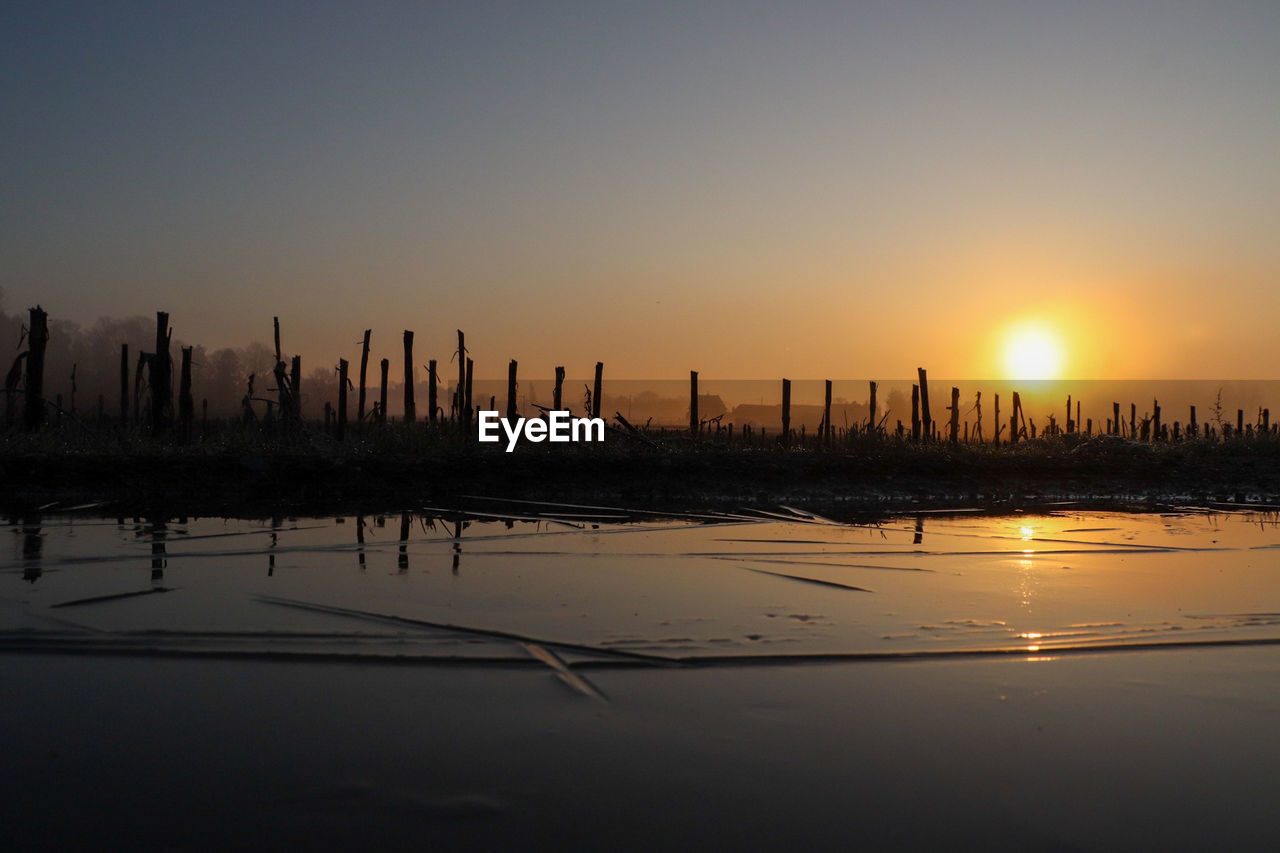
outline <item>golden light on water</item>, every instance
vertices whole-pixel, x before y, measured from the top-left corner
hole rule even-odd
[[[1012,327],[1006,335],[1004,347],[1004,369],[1007,378],[1018,380],[1044,380],[1060,378],[1063,366],[1064,355],[1058,334],[1049,325],[1027,322]]]

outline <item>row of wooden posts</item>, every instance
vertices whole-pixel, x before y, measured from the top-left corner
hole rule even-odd
[[[131,408],[142,419],[144,376],[151,396],[145,417],[153,434],[165,434],[173,424],[169,313],[157,312],[154,352],[139,352],[130,393],[130,361],[128,344],[121,344],[120,377],[120,415],[123,424],[129,422]],[[24,425],[27,430],[39,430],[45,419],[43,370],[49,334],[47,313],[38,306],[31,309],[26,350],[18,356],[6,379],[7,422],[12,423],[16,385],[24,381]],[[966,418],[962,437],[960,389],[952,386],[945,435],[939,435],[938,424],[933,420],[926,369],[918,368],[918,384],[912,384],[910,428],[899,419],[894,435],[906,441],[984,442],[981,392],[976,394],[972,410],[977,414],[972,432]],[[285,433],[301,429],[301,358],[295,354],[286,366],[281,346],[279,317],[273,319],[276,399],[255,397],[253,375],[242,403],[245,419],[254,419],[252,402],[265,401],[272,416],[277,408]],[[1113,403],[1113,416],[1106,420],[1105,433],[1150,441],[1176,440],[1217,435],[1211,424],[1201,425],[1194,405],[1185,428],[1178,422],[1164,424],[1159,401],[1153,401],[1153,410],[1139,421],[1136,405],[1131,403],[1127,428],[1118,402]],[[428,361],[428,425],[436,426],[446,419],[466,433],[472,425],[474,361],[467,356],[464,332],[458,330],[458,378],[447,415],[439,404],[437,360]],[[371,407],[366,404],[371,331],[364,331],[356,413],[358,423],[387,423],[389,359],[380,360],[380,400]],[[1037,438],[1036,424],[1026,418],[1019,393],[1014,392],[1008,427],[1001,420],[999,395],[993,395],[993,445]],[[191,437],[194,408],[192,389],[192,347],[182,347],[176,416],[177,438],[184,443]],[[325,404],[325,424],[340,441],[348,429],[348,362],[343,358],[338,364],[338,403],[335,411]],[[1052,414],[1039,435],[1094,434],[1092,418],[1081,423],[1081,403],[1068,396],[1063,427]],[[407,329],[404,334],[403,422],[417,422],[413,361],[414,332]],[[698,436],[709,430],[721,433],[720,416],[703,421],[699,416],[698,371],[690,371],[689,435]],[[1223,438],[1274,433],[1267,409],[1263,408],[1257,424],[1245,424],[1243,410],[1237,410],[1235,427],[1223,423]],[[876,421],[878,383],[869,382],[868,422],[848,431],[884,435],[888,412]],[[837,437],[832,424],[832,380],[826,380],[822,420],[818,429],[818,442],[828,445]],[[791,426],[791,380],[783,378],[781,443],[788,446],[796,436]],[[506,417],[517,418],[517,361],[512,359],[508,369]],[[590,417],[601,417],[603,363],[597,361],[589,406]],[[563,410],[564,367],[556,366],[551,412]],[[641,432],[617,412],[614,416],[627,433],[638,436]]]

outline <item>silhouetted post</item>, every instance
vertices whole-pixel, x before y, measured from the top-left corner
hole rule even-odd
[[[388,389],[389,359],[383,358],[380,363],[380,399],[379,403],[380,409],[380,420],[383,424],[387,423],[388,415],[387,411],[388,399]]]
[[[791,429],[790,428],[791,419],[790,415],[791,399],[791,380],[784,378],[782,381],[782,439],[784,447],[788,447],[790,442]]]
[[[365,329],[363,339],[359,378],[360,382],[358,390],[358,423],[363,425],[365,419],[366,399],[366,381],[370,344],[371,330]]]
[[[1088,418],[1086,422],[1086,436],[1092,438],[1092,418]]]
[[[1119,435],[1120,431],[1120,406],[1118,402],[1113,402],[1113,419],[1108,432],[1115,435]]]
[[[347,403],[348,397],[347,393],[348,381],[348,362],[344,359],[339,360],[339,383],[337,417],[336,436],[339,442],[344,440],[347,420]]]
[[[869,429],[872,433],[876,432],[878,423],[877,414],[877,383],[874,381],[869,381]]]
[[[592,403],[592,410],[591,417],[596,418],[600,417],[602,388],[603,362],[597,362],[595,369]]]
[[[920,399],[923,431],[926,438],[932,436],[933,428],[933,422],[931,416],[927,384],[927,374],[925,369],[921,367],[918,371],[920,390]]]
[[[171,411],[171,361],[169,350],[170,332],[168,328],[169,313],[165,312],[157,312],[156,337],[156,348],[150,368],[150,379],[152,403],[152,429],[155,434],[161,433],[165,429],[167,412]]]
[[[414,397],[413,364],[413,357],[412,353],[413,347],[414,333],[408,329],[403,332],[404,356],[404,423],[414,423],[416,419],[416,409]]]
[[[120,417],[122,426],[127,426],[129,418],[129,367],[128,344],[124,342],[121,346],[120,379]]]
[[[1192,405],[1190,408],[1190,413],[1188,429],[1188,437],[1193,438],[1198,435],[1197,412],[1196,406]]]
[[[1153,427],[1151,435],[1151,441],[1155,442],[1159,440],[1161,435],[1161,409],[1157,400],[1153,400]]]
[[[517,361],[513,358],[509,363],[507,390],[507,404],[506,415],[507,419],[513,423],[518,416],[517,381]]]
[[[24,425],[28,431],[38,430],[44,421],[43,376],[46,349],[49,338],[47,319],[47,313],[39,305],[29,310],[28,352],[25,368],[25,396]]]
[[[558,411],[562,410],[562,396],[563,384],[565,376],[565,369],[562,365],[555,368],[555,383],[553,393],[553,410]]]
[[[920,397],[920,386],[913,384],[912,389],[912,412],[911,416],[912,438],[912,442],[919,442],[921,438]]]
[[[189,442],[194,414],[194,403],[191,390],[192,347],[181,347],[180,381],[179,388],[179,407],[180,441],[185,444]]]
[[[1262,420],[1262,428],[1264,432],[1269,434],[1270,429],[1269,424],[1269,408],[1263,408],[1261,416]]]
[[[1138,438],[1138,430],[1136,422],[1136,404],[1131,403],[1130,432],[1130,438],[1134,439]]]
[[[1069,434],[1073,431],[1072,410],[1072,399],[1071,395],[1068,395],[1066,405],[1066,416],[1065,421],[1067,434]]]
[[[1012,407],[1010,425],[1010,435],[1009,444],[1016,444],[1019,438],[1019,417],[1021,413],[1021,407],[1020,396],[1018,392],[1013,392],[1012,397]]]
[[[823,419],[824,431],[822,437],[825,444],[830,445],[832,436],[831,414],[832,396],[832,380],[825,380],[824,412]]]
[[[1244,413],[1242,409],[1238,409],[1237,413],[1236,436],[1243,436],[1244,432]]]
[[[280,327],[278,316],[273,316],[273,331],[275,354],[275,361],[278,363],[282,361],[282,355]]]
[[[698,375],[697,371],[690,371],[690,392],[691,396],[690,409],[690,436],[698,436],[700,429],[700,424],[698,412]]]
[[[949,433],[950,443],[954,445],[959,443],[959,391],[958,387],[952,387],[951,392],[950,418]]]
[[[1000,443],[1000,434],[1002,427],[1000,420],[999,395],[995,393],[994,398],[993,438],[993,445],[998,447]]]
[[[428,361],[429,383],[428,393],[429,397],[429,412],[428,421],[430,425],[434,427],[438,421],[437,411],[438,409],[438,387],[437,361],[434,359]]]
[[[1078,432],[1081,421],[1081,402],[1077,397],[1076,404],[1076,410],[1074,422],[1074,430]]]
[[[458,340],[457,358],[459,371],[458,382],[455,397],[456,414],[459,425],[464,425],[469,422],[470,400],[470,394],[466,391],[467,377],[465,340],[463,330],[457,330]]]
[[[471,358],[466,359],[464,374],[465,378],[464,397],[464,408],[463,421],[465,426],[468,430],[472,419],[473,403],[473,384],[474,362]]]

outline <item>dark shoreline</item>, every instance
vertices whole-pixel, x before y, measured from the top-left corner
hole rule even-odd
[[[162,510],[185,513],[266,516],[283,513],[390,510],[426,505],[454,506],[467,495],[651,509],[680,509],[794,503],[855,513],[953,507],[1019,508],[1059,500],[1075,500],[1094,505],[1207,504],[1271,504],[1280,498],[1280,442],[1150,444],[1096,440],[1029,442],[1012,449],[882,442],[836,451],[732,450],[712,447],[664,448],[520,448],[514,453],[456,445],[411,453],[358,448],[251,449],[234,452],[155,446],[136,452],[0,452],[0,483],[4,484],[3,508],[10,513],[102,502],[128,513]]]

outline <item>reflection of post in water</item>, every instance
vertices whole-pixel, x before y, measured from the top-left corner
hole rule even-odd
[[[42,575],[42,549],[43,537],[41,525],[41,517],[38,513],[26,515],[23,519],[23,546],[22,555],[24,563],[23,579],[34,584]]]
[[[921,545],[924,527],[924,519],[922,515],[917,515],[916,519],[914,536],[913,540],[913,544]]]
[[[408,560],[407,545],[410,523],[410,514],[402,511],[400,527],[398,568],[400,572],[407,572],[408,568]]]
[[[152,520],[151,527],[152,549],[151,576],[153,581],[163,579],[163,569],[167,566],[166,551],[167,519]]]
[[[272,577],[274,573],[275,563],[275,557],[274,550],[278,543],[278,531],[282,523],[282,518],[279,516],[273,516],[271,520],[270,545],[268,551],[268,577]]]
[[[452,563],[452,571],[455,575],[459,573],[460,556],[462,552],[461,536],[462,530],[462,522],[458,519],[455,523]]]
[[[366,558],[364,549],[365,539],[364,532],[366,524],[363,515],[357,515],[357,523],[356,527],[358,550],[358,565],[362,572],[366,569]]]

